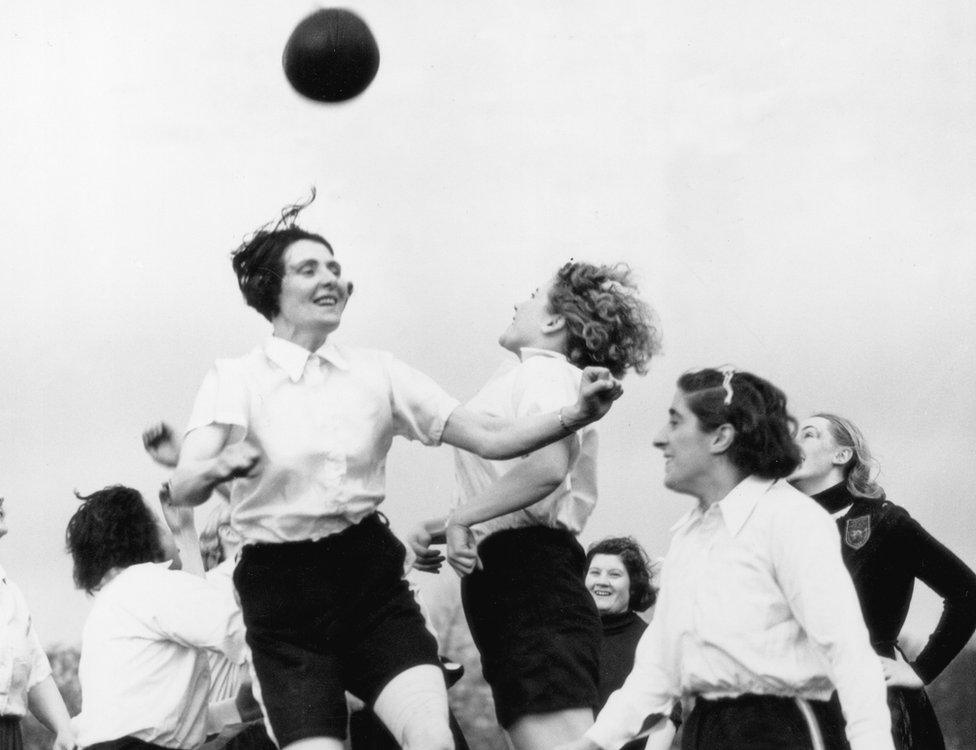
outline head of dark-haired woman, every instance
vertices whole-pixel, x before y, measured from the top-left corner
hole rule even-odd
[[[655,437],[655,444],[665,455],[665,485],[671,489],[700,497],[720,467],[731,469],[740,478],[751,475],[771,480],[789,476],[800,462],[800,453],[793,439],[795,420],[788,412],[786,396],[780,389],[756,375],[727,368],[709,368],[682,375],[677,382],[678,388],[670,409],[668,423]]]
[[[594,544],[587,550],[585,583],[601,615],[615,614],[627,611],[642,612],[651,607],[656,600],[657,593],[651,582],[651,567],[649,557],[641,545],[631,537],[610,537]]]
[[[232,253],[232,263],[244,300],[274,325],[276,335],[298,343],[321,340],[339,326],[352,286],[342,275],[342,270],[328,241],[319,234],[305,230],[295,223],[299,213],[315,199],[314,188],[309,201],[285,207],[279,220],[256,231]]]
[[[165,556],[160,534],[161,530],[156,518],[137,490],[117,484],[86,496],[78,495],[82,503],[68,522],[66,533],[66,546],[73,559],[73,573],[76,586],[90,594],[100,587],[108,574],[136,564],[163,561]]]

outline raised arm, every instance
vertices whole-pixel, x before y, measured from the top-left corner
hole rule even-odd
[[[448,420],[441,436],[441,441],[489,459],[507,459],[527,454],[567,436],[572,432],[603,417],[609,410],[612,404],[622,393],[622,385],[604,368],[589,367],[584,370],[577,402],[550,413],[527,416],[515,420],[478,414],[462,406],[455,409]]]
[[[214,490],[223,483],[237,477],[254,476],[261,471],[261,452],[245,442],[228,443],[231,427],[224,424],[209,424],[191,431],[184,440],[177,466],[170,481],[171,500],[174,505],[199,505],[206,501]]]

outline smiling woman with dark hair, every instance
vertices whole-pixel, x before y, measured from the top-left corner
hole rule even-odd
[[[784,393],[766,379],[730,368],[710,368],[681,375],[665,424],[653,439],[665,458],[665,487],[696,498],[697,504],[673,527],[654,618],[638,645],[633,669],[620,689],[612,694],[591,728],[578,741],[559,746],[559,750],[593,750],[618,747],[642,733],[647,715],[668,713],[678,699],[694,696],[694,706],[683,727],[682,750],[728,750],[736,748],[846,749],[843,718],[852,750],[887,750],[892,747],[881,667],[871,648],[854,589],[840,556],[833,522],[822,508],[782,480],[801,462]],[[829,699],[836,687],[844,714]]]

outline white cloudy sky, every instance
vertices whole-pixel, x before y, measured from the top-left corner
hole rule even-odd
[[[689,368],[730,362],[768,377],[788,392],[797,415],[829,408],[860,422],[880,458],[889,495],[974,566],[976,335],[976,5],[964,0],[796,3],[454,1],[350,2],[372,25],[383,55],[378,77],[364,96],[343,106],[312,105],[289,90],[280,68],[281,47],[296,22],[315,7],[306,1],[10,2],[0,4],[0,209],[4,222],[0,391],[0,494],[6,496],[11,533],[0,545],[2,563],[27,593],[44,640],[77,642],[88,604],[72,587],[62,531],[76,504],[71,494],[122,481],[151,494],[164,476],[141,452],[141,427],[160,417],[181,424],[211,359],[244,353],[266,333],[266,324],[240,302],[227,257],[241,237],[316,184],[320,194],[305,221],[330,239],[358,287],[338,339],[392,350],[462,398],[472,394],[503,357],[495,342],[515,303],[569,258],[630,262],[664,323],[666,351],[646,378],[634,379],[602,430],[601,499],[584,539],[631,531],[661,555],[669,527],[691,502],[662,489],[662,462],[650,442],[665,416],[676,375]],[[391,457],[387,513],[398,527],[446,507],[452,488],[451,452],[399,444]],[[911,622],[924,631],[938,614],[935,598],[922,596]]]

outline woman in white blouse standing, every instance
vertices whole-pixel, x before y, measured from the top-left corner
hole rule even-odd
[[[53,678],[50,665],[33,625],[26,601],[20,589],[8,579],[4,570],[0,566],[0,750],[22,750],[21,720],[28,710],[43,724],[55,734],[54,750],[71,750],[75,744],[69,714]],[[8,530],[3,498],[0,498],[0,537],[6,536]]]
[[[462,602],[494,699],[496,716],[518,750],[545,750],[579,735],[592,721],[594,709],[599,706],[599,652],[603,629],[594,603],[584,584],[585,554],[577,539],[596,503],[597,434],[591,426],[554,444],[512,460],[495,461],[457,450],[458,503],[447,521],[448,560],[462,576]],[[577,391],[584,366],[601,365],[620,378],[629,368],[643,374],[659,343],[650,308],[640,299],[626,267],[571,262],[516,307],[513,320],[498,340],[501,346],[517,356],[520,362],[499,372],[465,406],[475,412],[514,419],[554,409]],[[444,518],[430,521],[412,538],[420,569],[436,568],[439,558],[429,550],[434,531],[445,526]]]
[[[495,458],[520,455],[556,440],[602,416],[621,389],[607,371],[595,369],[583,374],[577,403],[519,420],[492,419],[463,408],[430,379],[387,353],[337,345],[332,340],[352,290],[327,240],[294,224],[304,204],[287,208],[279,222],[255,233],[233,253],[233,264],[244,299],[272,324],[273,334],[263,345],[241,359],[217,361],[199,392],[171,486],[174,502],[191,505],[203,503],[216,486],[231,479],[232,524],[246,542],[233,578],[240,597],[256,678],[255,691],[277,745],[295,750],[338,750],[346,733],[346,690],[365,700],[407,750],[451,748],[446,692],[435,643],[403,578],[404,550],[376,509],[385,497],[385,459],[395,435],[434,445],[444,442]]]
[[[834,521],[821,507],[784,481],[800,462],[784,393],[756,375],[725,368],[687,373],[680,378],[667,423],[653,441],[665,456],[665,487],[697,498],[697,505],[673,527],[671,545],[664,562],[656,614],[638,645],[634,667],[622,687],[613,694],[585,736],[559,750],[615,750],[639,733],[648,714],[666,714],[677,698],[695,697],[695,706],[683,727],[683,750],[744,750],[760,747],[846,749],[839,713],[829,699],[836,686],[846,722],[846,734],[852,750],[892,750],[882,669],[871,647],[853,585],[841,559]]]

